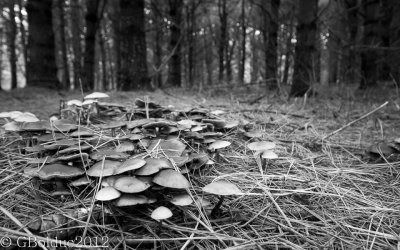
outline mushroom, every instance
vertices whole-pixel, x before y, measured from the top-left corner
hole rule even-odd
[[[112,187],[108,186],[110,187],[105,187],[98,191],[95,198],[100,201],[108,201],[116,199],[120,197],[121,195],[121,193],[113,187]]]
[[[147,183],[143,182],[135,177],[131,176],[121,176],[115,181],[114,188],[122,192],[127,193],[138,193],[143,191],[149,188],[151,186]]]
[[[48,164],[50,165],[45,165],[39,169],[32,167],[28,167],[24,169],[24,173],[29,176],[38,178],[45,181],[54,180],[55,187],[52,194],[54,195],[61,194],[65,194],[66,189],[62,180],[74,178],[80,176],[84,174],[83,170],[79,168],[61,164]]]
[[[91,112],[97,115],[99,114],[98,107],[98,99],[107,98],[110,96],[106,94],[99,92],[93,92],[93,93],[88,95],[84,97],[84,101],[82,104],[82,106],[84,106],[88,105],[89,109],[89,111],[87,115],[87,122],[90,123],[90,112]]]
[[[165,169],[169,169],[173,168],[173,167],[170,161],[169,161],[165,158],[149,158],[145,159],[146,164],[142,167],[138,169],[135,173],[135,175],[144,176],[148,176],[159,172],[160,170]]]
[[[144,195],[130,194],[123,194],[114,202],[115,206],[119,207],[132,206],[141,204],[145,204],[149,203],[149,199]]]
[[[215,216],[222,204],[224,199],[224,196],[233,195],[238,195],[242,194],[241,190],[234,184],[231,183],[226,181],[215,181],[205,186],[202,190],[207,193],[213,194],[219,196],[219,200],[215,207],[213,209],[210,216],[213,217]]]
[[[193,203],[193,201],[192,197],[188,194],[187,193],[185,194],[181,194],[173,196],[172,199],[169,200],[171,203],[177,206],[187,206]]]
[[[274,148],[276,147],[275,143],[271,142],[263,141],[259,141],[257,142],[253,142],[247,145],[247,146],[250,150],[254,151],[254,155],[255,157],[259,155],[261,155],[261,160],[260,158],[261,164],[260,170],[262,170],[262,167],[264,167],[266,163],[266,160],[268,157],[267,153],[265,153],[265,157],[263,157],[265,151],[269,151]],[[270,156],[272,156],[271,154]],[[263,159],[265,160],[262,160]]]
[[[151,213],[151,218],[158,221],[159,223],[158,231],[161,229],[162,225],[162,220],[168,219],[168,218],[172,217],[173,214],[172,214],[171,210],[163,206],[161,206],[157,208]]]
[[[161,171],[154,177],[153,182],[161,186],[170,188],[181,189],[185,189],[190,187],[190,184],[188,180],[180,173],[172,169],[165,169]]]
[[[208,146],[208,150],[212,152],[215,152],[215,157],[218,162],[220,155],[218,150],[229,146],[232,144],[230,142],[221,140],[218,140],[212,143]]]

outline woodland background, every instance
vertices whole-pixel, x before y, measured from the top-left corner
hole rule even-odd
[[[312,85],[328,88],[342,84],[356,84],[363,88],[374,86],[383,81],[398,84],[400,75],[400,2],[396,0],[231,0],[86,0],[2,0],[0,4],[2,9],[0,24],[0,59],[1,88],[7,90],[27,86],[33,86],[69,90],[73,89],[106,91],[111,90],[150,90],[170,86],[202,89],[209,86],[222,85],[240,86],[244,84],[259,83],[265,84],[267,89],[281,90],[287,87],[291,96],[302,96]]]

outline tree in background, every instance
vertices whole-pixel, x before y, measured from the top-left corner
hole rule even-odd
[[[316,80],[313,78],[314,70],[316,70],[315,64],[317,60],[316,55],[317,25],[317,20],[318,0],[300,0],[299,5],[297,35],[297,41],[295,51],[295,56],[293,77],[293,81],[289,95],[292,96],[302,96],[310,89],[310,83]]]
[[[84,56],[84,64],[82,73],[83,77],[82,87],[85,91],[89,90],[93,90],[95,85],[94,78],[95,51],[96,37],[96,33],[99,26],[99,19],[98,15],[100,0],[86,0],[87,8],[85,17],[86,23],[85,45]]]
[[[33,0],[28,0],[26,8],[27,10],[29,27],[28,30],[28,57],[26,69],[27,81],[27,86],[37,86],[49,88],[59,88],[60,84],[57,78],[57,72],[55,56],[55,48],[52,15],[52,0],[43,0],[39,1]]]
[[[172,54],[170,61],[169,67],[168,82],[169,85],[179,87],[182,85],[181,80],[182,69],[181,60],[182,60],[181,55],[181,41],[182,39],[181,34],[182,16],[183,0],[168,0],[169,6],[169,15],[171,24],[170,25],[170,50]]]
[[[363,7],[364,21],[363,26],[364,30],[362,42],[361,59],[361,79],[360,88],[364,88],[371,87],[377,85],[378,77],[378,68],[379,50],[379,46],[381,46],[381,38],[379,33],[381,28],[380,25],[380,1],[365,1],[362,6]]]
[[[11,89],[13,89],[17,88],[17,64],[16,45],[17,31],[16,14],[14,9],[15,7],[15,1],[13,0],[8,0],[8,21],[7,25],[8,29],[7,35],[8,45],[9,59],[11,75]]]
[[[120,18],[119,34],[120,34],[119,40],[120,54],[120,66],[118,76],[119,89],[124,90],[147,89],[147,90],[151,89],[151,83],[148,75],[147,60],[147,51],[144,27],[145,25],[144,4],[144,0],[137,0],[133,1],[129,0],[120,0],[120,9],[121,13]]]

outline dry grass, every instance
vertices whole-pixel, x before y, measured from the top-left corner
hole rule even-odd
[[[395,92],[385,89],[379,90],[387,96],[375,96],[378,91],[372,92],[364,96],[358,94],[350,95],[348,90],[321,94],[304,102],[305,99],[286,101],[271,95],[251,107],[238,101],[245,99],[252,99],[258,92],[251,92],[241,96],[237,94],[213,96],[210,92],[196,95],[169,90],[173,97],[161,92],[147,94],[164,105],[172,104],[178,107],[203,105],[212,109],[225,109],[227,119],[246,120],[251,121],[253,127],[264,131],[263,139],[276,142],[279,160],[270,160],[266,168],[260,168],[253,155],[246,147],[248,142],[236,128],[228,133],[223,138],[234,143],[222,153],[221,161],[209,168],[204,168],[190,175],[192,185],[191,194],[195,197],[202,196],[201,187],[217,179],[229,180],[239,186],[245,195],[226,199],[223,206],[223,213],[216,219],[209,218],[206,212],[196,207],[174,209],[175,216],[161,227],[148,216],[155,206],[142,206],[128,210],[121,210],[100,204],[94,205],[92,201],[93,191],[87,190],[64,200],[54,199],[42,191],[38,198],[33,191],[32,182],[22,174],[26,164],[18,149],[11,147],[17,137],[0,138],[0,161],[2,168],[0,172],[0,199],[3,207],[25,225],[36,216],[60,213],[68,217],[68,211],[84,208],[95,208],[101,212],[88,221],[84,217],[79,221],[80,235],[85,231],[88,237],[107,240],[104,244],[109,248],[134,249],[156,248],[161,249],[398,249],[400,237],[400,207],[399,162],[366,162],[363,150],[368,144],[381,140],[389,140],[399,136],[398,96],[386,94]],[[57,110],[58,97],[56,92],[20,91],[1,96],[3,103],[2,110],[20,110],[33,112],[44,118]],[[387,100],[391,101],[388,106],[353,126],[324,141],[319,140],[325,135],[353,120]],[[15,222],[0,212],[0,232],[5,236],[7,228],[15,231],[7,234],[15,238],[21,232]],[[117,93],[110,93],[114,99],[128,104],[147,93]],[[72,93],[73,97],[79,97],[79,93]],[[217,197],[207,196],[215,202]]]

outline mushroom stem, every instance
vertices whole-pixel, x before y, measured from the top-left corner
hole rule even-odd
[[[224,200],[224,196],[220,195],[222,196],[219,196],[219,200],[218,202],[212,210],[210,216],[212,218],[214,218],[222,205],[222,204]]]

